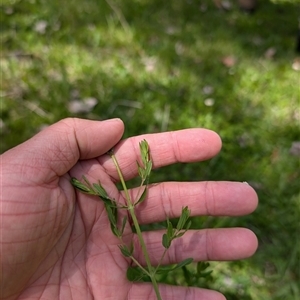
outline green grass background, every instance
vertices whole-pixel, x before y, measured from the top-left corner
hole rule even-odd
[[[210,267],[213,272],[212,280],[194,280],[191,269],[163,279],[168,283],[192,284],[221,290],[229,299],[300,300],[300,244],[299,156],[294,156],[289,152],[293,142],[300,141],[299,130],[300,115],[299,106],[299,72],[291,67],[296,58],[295,45],[298,25],[299,1],[273,1],[261,0],[255,14],[247,15],[239,10],[235,1],[228,12],[217,10],[211,0],[185,0],[169,1],[147,0],[61,0],[1,0],[1,103],[0,108],[1,148],[2,152],[27,139],[44,127],[65,117],[72,116],[101,120],[114,117],[122,118],[126,126],[125,137],[146,133],[194,127],[207,127],[219,133],[223,141],[223,151],[215,158],[207,162],[167,167],[153,173],[152,181],[173,180],[226,180],[247,181],[256,189],[260,199],[259,207],[253,215],[237,218],[193,218],[193,227],[243,226],[253,230],[259,238],[259,249],[253,258],[237,262],[213,262]],[[69,109],[70,100],[96,98],[99,102],[90,112],[72,114]]]

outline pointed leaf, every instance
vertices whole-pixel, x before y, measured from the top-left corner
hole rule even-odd
[[[173,270],[181,268],[193,262],[193,258],[188,258],[182,261],[176,265],[175,266]]]
[[[71,178],[71,183],[75,188],[84,193],[91,194],[91,189],[82,183],[77,179],[75,178]]]
[[[99,181],[99,184],[94,183],[93,186],[93,187],[97,192],[99,196],[105,198],[109,198],[107,193],[106,191],[100,183]]]
[[[190,219],[185,227],[186,232],[188,230],[189,230],[192,224],[192,222]]]
[[[180,232],[176,234],[174,238],[179,238],[183,236],[186,232],[187,231],[180,231]]]
[[[119,229],[118,231],[117,223],[118,215],[117,208],[114,207],[109,205],[105,204],[105,206],[107,213],[109,221],[110,221],[111,229],[114,235],[118,237],[121,235]]]
[[[148,161],[150,160],[149,153],[149,146],[147,141],[146,140],[142,140],[139,145],[140,146],[140,150],[142,161],[144,165],[144,167],[146,166]]]
[[[133,247],[128,248],[126,245],[119,245],[119,249],[120,249],[122,254],[126,257],[131,257],[133,252]]]
[[[174,230],[173,225],[169,220],[168,218],[167,221],[167,235],[169,239],[172,239],[174,234]]]
[[[139,199],[134,205],[136,206],[136,205],[141,203],[146,199],[147,193],[147,187],[145,187]]]
[[[159,266],[159,267],[156,272],[157,274],[161,274],[168,273],[172,271],[173,271],[175,266],[173,265],[168,265],[166,266]]]
[[[125,216],[122,221],[121,234],[122,235],[124,231],[127,221],[128,217],[126,216]]]
[[[138,161],[136,161],[138,169],[138,173],[140,178],[144,178],[145,174],[143,173],[145,172],[143,167],[140,165]]]
[[[152,169],[152,161],[149,161],[146,165],[145,171],[146,177],[149,177]]]
[[[120,231],[119,230],[116,226],[111,224],[111,228],[112,232],[116,237],[120,237],[121,235]]]
[[[157,274],[167,273],[183,267],[191,263],[193,260],[192,258],[188,258],[179,263],[174,265],[160,266],[157,271]]]
[[[87,178],[83,175],[82,177],[84,182],[86,183],[87,187],[91,188],[89,189],[93,189],[93,188],[91,184]]]
[[[164,247],[164,248],[168,249],[170,247],[171,243],[171,242],[167,234],[163,234],[162,240],[162,244]]]
[[[108,211],[110,219],[114,221],[115,224],[117,224],[118,215],[118,211],[116,207],[108,205],[106,205],[106,207]]]
[[[184,226],[190,215],[190,212],[187,206],[182,209],[182,212],[176,227],[177,229],[178,230],[182,230]]]

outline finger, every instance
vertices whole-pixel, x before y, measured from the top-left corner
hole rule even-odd
[[[117,119],[102,121],[95,121],[72,118],[67,118],[45,129],[24,143],[3,154],[8,158],[9,163],[20,164],[28,163],[28,168],[32,169],[45,170],[48,174],[50,169],[56,175],[60,176],[69,171],[72,166],[80,159],[86,159],[95,157],[101,155],[106,152],[119,141],[123,133],[124,127],[122,121]]]
[[[248,214],[252,212],[256,209],[258,202],[257,194],[251,186],[247,184],[238,182],[169,182],[154,184],[149,186],[147,199],[142,203],[136,206],[135,209],[140,224],[144,224],[163,221],[167,218],[175,218],[180,216],[183,207],[188,206],[192,216],[202,215],[217,216],[238,216]],[[137,195],[138,189],[134,189],[130,191],[132,199],[136,199]]]
[[[223,261],[244,259],[253,255],[257,248],[258,244],[257,239],[253,232],[245,228],[226,228],[222,229],[189,230],[180,238],[173,240],[171,247],[168,250],[162,263],[165,264],[170,264],[177,263],[187,258],[192,258],[196,261]],[[150,258],[152,265],[157,265],[165,249],[162,245],[162,236],[165,231],[155,231],[143,232],[143,236]],[[134,236],[134,256],[140,263],[145,264],[145,260],[136,236]]]
[[[140,156],[139,143],[144,139],[146,139],[149,145],[151,157],[153,161],[153,168],[157,168],[179,162],[194,162],[208,159],[214,156],[220,151],[221,145],[220,137],[214,132],[206,129],[188,129],[176,131],[161,133],[143,135],[129,138],[120,142],[114,149],[115,154],[123,174],[125,180],[135,177],[137,174],[136,160],[140,161]],[[99,157],[99,161],[111,176],[118,178],[116,169],[111,159],[107,156]]]
[[[181,299],[190,300],[227,300],[224,296],[218,292],[212,290],[202,289],[194,287],[188,287],[174,286],[159,284],[159,289],[162,299],[167,300],[183,300]],[[128,295],[128,299],[133,300],[138,300],[142,299],[149,300],[153,300],[157,299],[153,287],[150,283],[134,283]]]

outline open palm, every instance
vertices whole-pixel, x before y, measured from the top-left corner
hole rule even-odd
[[[178,162],[192,162],[207,159],[218,153],[221,144],[218,136],[209,130],[193,129],[135,137],[119,142],[123,132],[123,124],[119,119],[100,122],[75,119],[67,119],[49,127],[28,141],[8,151],[1,156],[2,195],[1,200],[1,262],[2,266],[0,299],[81,299],[155,299],[155,295],[150,283],[130,283],[125,276],[130,261],[123,257],[118,247],[120,241],[112,234],[103,203],[96,197],[76,193],[70,183],[70,178],[86,175],[91,182],[101,181],[110,196],[120,202],[124,201],[122,193],[118,191],[115,185],[118,180],[117,172],[109,156],[104,154],[115,145],[115,153],[126,180],[137,176],[136,163],[139,153],[138,143],[145,137],[150,145],[154,168]],[[146,201],[138,207],[136,212],[140,225],[164,220],[167,216],[171,218],[179,216],[183,206],[188,206],[193,215],[239,215],[250,213],[257,205],[256,194],[249,186],[241,183],[223,182],[200,182],[182,183],[166,182],[150,186]],[[196,260],[227,260],[244,258],[253,254],[257,246],[256,238],[250,230],[239,228],[228,229],[189,231],[180,239],[176,240],[168,252],[163,263],[174,263],[191,256]],[[225,299],[222,295],[216,292],[194,288],[186,288],[161,285],[160,289],[163,299]],[[152,264],[156,265],[163,251],[161,243],[161,231],[143,233],[148,248]],[[128,238],[135,240],[135,257],[144,265],[144,261],[136,237],[130,233],[128,228]]]

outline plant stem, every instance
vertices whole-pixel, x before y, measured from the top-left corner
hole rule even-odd
[[[126,184],[124,178],[118,163],[114,154],[110,154],[110,155],[117,170],[117,172],[119,176],[121,183],[125,193],[125,197],[127,202],[128,208],[133,205],[132,204],[131,200]]]
[[[151,275],[138,261],[132,256],[130,256],[130,260],[131,258],[133,262],[148,276],[151,277]]]
[[[124,190],[125,196],[126,199],[129,212],[132,218],[133,223],[135,227],[136,233],[138,237],[145,259],[148,270],[148,274],[146,275],[149,275],[158,300],[162,300],[161,296],[159,291],[158,284],[155,277],[156,269],[153,268],[151,264],[150,259],[142,234],[139,224],[134,211],[134,204],[133,204],[130,196],[122,173],[117,160],[114,154],[110,154],[110,155],[116,167],[122,186]]]
[[[155,270],[156,273],[157,271],[161,265],[166,253],[168,249],[166,248],[165,248],[162,256],[161,257],[159,262]]]
[[[153,286],[157,296],[158,300],[161,300],[161,297],[159,291],[157,282],[155,276],[156,269],[153,269],[152,265],[151,264],[149,256],[142,234],[138,221],[134,212],[134,208],[132,207],[129,211],[131,215],[136,231],[136,233],[138,237],[146,262],[150,276]]]

